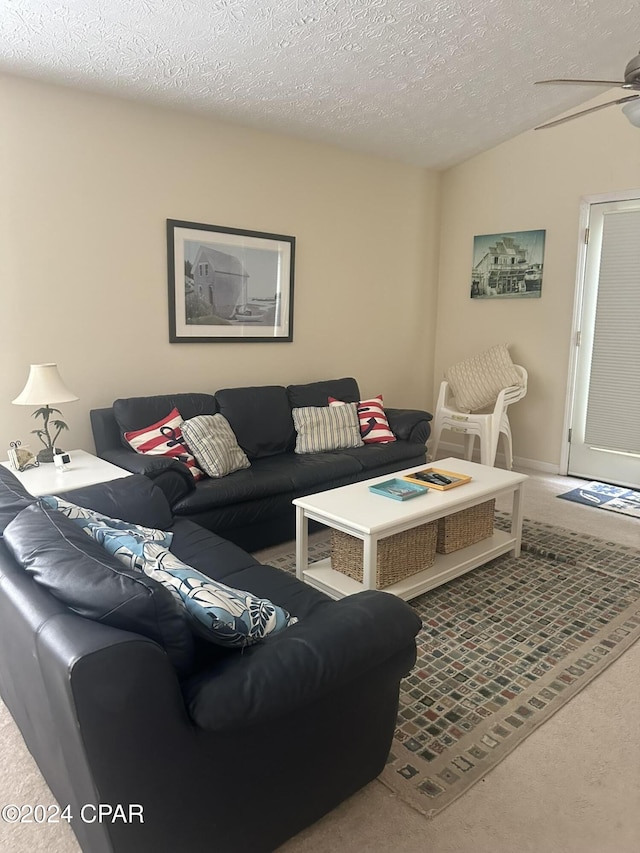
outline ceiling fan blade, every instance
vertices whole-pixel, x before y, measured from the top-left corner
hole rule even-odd
[[[544,124],[536,127],[535,130],[549,128],[564,123],[573,119],[605,108],[614,105],[628,102],[639,99],[640,95],[631,95],[589,108],[570,115]]]
[[[624,81],[587,80],[569,79],[549,79],[547,80],[536,81],[536,84],[563,84],[586,85],[593,85],[620,86],[624,86]]]

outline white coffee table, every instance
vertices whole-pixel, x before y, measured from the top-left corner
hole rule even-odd
[[[68,452],[72,461],[62,469],[58,469],[53,463],[42,463],[38,467],[19,472],[12,469],[8,460],[0,463],[11,471],[28,491],[36,497],[48,494],[57,494],[83,487],[124,477],[131,476],[130,472],[83,450],[73,450]]]
[[[447,555],[437,555],[433,566],[383,589],[407,601],[507,552],[519,557],[523,516],[522,495],[526,475],[452,458],[447,458],[430,464],[435,467],[471,476],[471,482],[446,491],[429,490],[427,494],[402,502],[369,492],[369,486],[428,466],[414,466],[395,473],[296,499],[296,569],[298,578],[336,599],[367,589],[375,589],[378,541],[387,537],[505,495],[513,496],[510,532],[496,530],[486,539]],[[312,564],[308,563],[308,523],[310,519],[363,540],[363,581],[359,582],[340,572],[332,570],[330,558]]]

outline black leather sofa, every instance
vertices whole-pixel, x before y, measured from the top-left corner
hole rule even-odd
[[[352,377],[300,385],[233,388],[221,390],[214,394],[188,393],[117,399],[112,407],[92,410],[90,415],[97,455],[127,470],[149,476],[163,490],[175,514],[194,521],[250,551],[291,539],[295,534],[294,498],[410,467],[424,464],[432,415],[426,411],[388,408],[386,414],[397,441],[326,453],[302,455],[294,454],[295,432],[291,411],[294,407],[327,406],[329,396],[348,402],[361,400],[357,382]],[[196,483],[184,464],[176,460],[136,454],[123,438],[123,432],[145,428],[165,417],[175,406],[185,420],[200,414],[222,413],[229,422],[240,445],[251,461],[251,467],[218,479],[206,478]]]
[[[84,546],[96,545],[83,531],[57,538],[41,507],[6,469],[0,467],[0,678],[0,693],[59,805],[70,805],[71,824],[84,853],[250,853],[270,852],[377,776],[384,766],[395,728],[400,680],[415,663],[415,636],[421,622],[409,605],[384,592],[364,592],[336,602],[296,580],[294,576],[260,563],[236,546],[185,519],[173,518],[162,492],[145,477],[135,476],[65,494],[67,499],[109,515],[174,531],[172,549],[183,561],[228,584],[271,599],[299,618],[299,622],[262,642],[237,651],[224,649],[193,637],[193,648],[183,648],[181,673],[146,622],[118,621],[124,606],[90,619],[85,608],[100,608],[107,594],[90,572],[73,577],[72,564]],[[81,821],[80,814],[95,817],[97,804],[142,806],[144,822]],[[41,556],[38,580],[12,556],[22,552],[27,566],[36,548]]]

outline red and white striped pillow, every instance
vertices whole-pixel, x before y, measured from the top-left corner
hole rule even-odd
[[[397,440],[390,427],[384,410],[382,394],[376,397],[368,400],[364,400],[357,403],[357,411],[361,436],[364,443],[388,443]],[[329,396],[328,401],[330,406],[343,405],[345,403]]]
[[[167,416],[156,423],[142,429],[124,433],[124,438],[137,453],[174,457],[186,465],[196,481],[205,475],[197,466],[196,460],[187,445],[182,433],[181,426],[183,419],[176,407]]]

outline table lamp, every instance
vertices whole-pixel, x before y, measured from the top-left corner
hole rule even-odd
[[[66,387],[58,371],[56,363],[30,365],[30,372],[25,386],[21,393],[11,402],[18,405],[35,405],[40,407],[33,412],[33,417],[43,417],[43,427],[32,431],[44,446],[37,456],[39,463],[53,462],[54,453],[63,452],[55,447],[55,443],[62,431],[68,429],[66,423],[58,419],[51,421],[51,426],[56,433],[52,436],[50,430],[50,418],[53,413],[61,414],[60,409],[52,408],[51,404],[75,401],[79,399],[75,394]]]

